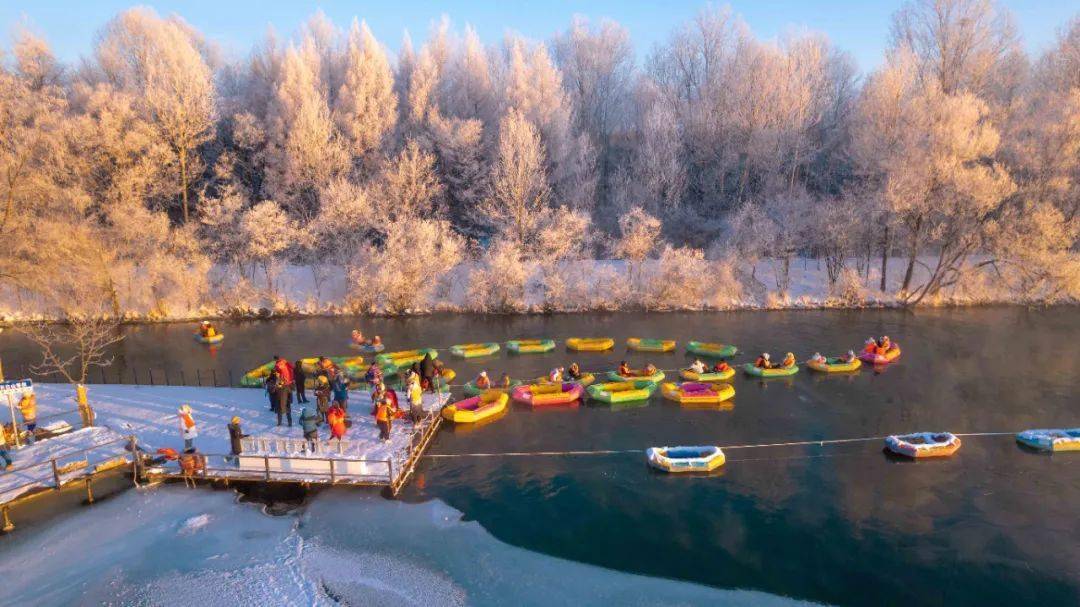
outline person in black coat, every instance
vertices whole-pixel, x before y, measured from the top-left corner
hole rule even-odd
[[[420,374],[423,386],[427,389],[433,385],[432,381],[436,373],[436,369],[433,358],[431,356],[428,352],[424,357],[420,364]]]
[[[278,395],[277,395],[279,380],[278,375],[276,371],[271,371],[264,383],[265,390],[269,400],[269,410],[274,413],[277,409],[278,403]]]
[[[235,415],[227,426],[229,434],[231,446],[231,453],[234,457],[240,455],[242,452],[242,448],[241,439],[250,436],[243,433],[240,425],[241,419]]]
[[[297,360],[294,365],[294,377],[297,395],[297,403],[308,403],[308,400],[306,396],[306,376],[303,365],[302,360]]]

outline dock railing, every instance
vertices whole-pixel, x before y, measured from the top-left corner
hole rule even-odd
[[[20,475],[29,478],[24,482],[0,487],[0,505],[5,505],[24,496],[32,489],[59,490],[70,481],[126,465],[137,459],[137,445],[135,436],[127,436],[80,449],[72,449],[53,454],[47,459],[12,468],[3,473],[6,478],[14,478]],[[125,452],[91,464],[91,454],[109,448],[114,448],[120,444],[125,444]]]

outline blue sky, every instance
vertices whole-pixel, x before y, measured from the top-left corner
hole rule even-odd
[[[287,37],[314,11],[321,9],[338,25],[345,28],[354,16],[367,20],[377,37],[392,50],[398,49],[403,31],[408,30],[417,42],[426,36],[430,23],[446,13],[456,29],[471,23],[485,42],[498,42],[508,29],[535,39],[544,39],[565,28],[575,13],[594,19],[612,18],[628,28],[641,58],[658,42],[662,41],[677,24],[691,17],[707,3],[698,1],[644,0],[594,0],[590,2],[559,0],[524,2],[481,0],[335,0],[322,2],[253,0],[162,0],[142,2],[163,14],[178,13],[232,56],[243,56],[270,26]],[[890,15],[902,2],[878,0],[735,0],[713,4],[728,4],[746,21],[757,36],[766,40],[792,30],[824,31],[839,47],[851,52],[861,69],[870,70],[880,63],[887,37]],[[116,0],[6,0],[0,3],[0,26],[9,32],[23,22],[46,37],[60,58],[71,62],[90,52],[95,32],[113,15],[138,3]],[[1030,0],[1005,0],[1001,4],[1013,12],[1028,50],[1036,54],[1051,45],[1057,30],[1080,11],[1080,6],[1067,1]]]

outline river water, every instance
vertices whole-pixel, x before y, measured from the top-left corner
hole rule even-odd
[[[832,445],[728,449],[728,465],[710,476],[676,477],[650,471],[640,450],[655,445],[695,444],[738,445],[856,438],[925,430],[972,434],[1079,425],[1080,309],[1005,307],[908,312],[888,310],[641,314],[596,314],[506,317],[454,315],[401,319],[324,319],[223,323],[226,342],[214,352],[193,342],[190,325],[129,326],[107,380],[144,369],[243,371],[279,354],[290,357],[343,354],[349,330],[359,322],[368,334],[380,333],[392,349],[533,337],[612,336],[620,343],[628,336],[721,341],[738,345],[745,356],[767,349],[777,358],[790,349],[802,360],[815,351],[839,355],[871,335],[887,334],[904,348],[899,362],[883,371],[825,377],[803,370],[793,378],[765,381],[733,378],[736,394],[730,406],[694,410],[656,398],[639,407],[585,405],[534,411],[517,405],[495,422],[476,427],[447,427],[437,438],[415,481],[403,494],[402,515],[430,521],[432,508],[480,528],[503,548],[469,552],[470,541],[409,543],[457,586],[443,598],[495,605],[510,596],[536,604],[566,601],[568,589],[588,594],[590,585],[572,584],[555,593],[518,554],[504,567],[493,557],[512,549],[592,569],[567,569],[561,576],[608,570],[636,575],[595,585],[630,588],[631,580],[666,578],[695,584],[643,588],[640,602],[768,602],[772,596],[845,605],[1080,603],[1080,454],[1039,455],[1019,448],[1010,436],[969,436],[957,456],[941,461],[904,462],[884,454],[879,440]],[[600,354],[500,355],[466,362],[441,355],[465,379],[481,369],[526,378],[575,359],[586,369],[611,369],[621,360],[672,369],[688,364],[680,343],[679,353],[646,355],[622,350]],[[347,534],[332,541],[335,554],[369,554],[371,540],[353,527],[381,505],[359,494],[334,491],[315,494],[301,516],[310,534],[318,511],[341,516]],[[20,335],[0,334],[5,369],[32,361],[32,351]],[[636,451],[592,455],[476,457],[472,454],[589,450]],[[477,569],[445,564],[452,553],[473,555]],[[385,518],[399,544],[405,542],[394,519]],[[15,545],[28,551],[34,544],[23,535]],[[703,593],[751,590],[749,595]],[[253,507],[243,516],[264,517]]]

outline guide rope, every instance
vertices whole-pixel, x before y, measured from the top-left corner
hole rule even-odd
[[[633,449],[575,450],[548,451],[500,452],[445,454],[428,454],[424,457],[435,459],[474,458],[517,457],[546,457],[579,456],[616,455],[636,453],[641,454],[645,449]],[[781,447],[804,446],[826,446],[877,441],[883,441],[887,436],[799,441],[754,444],[718,445],[723,450],[730,450]],[[986,437],[1012,435],[1016,432],[978,432],[954,434],[958,437]],[[795,459],[793,458],[760,458],[764,459]]]

